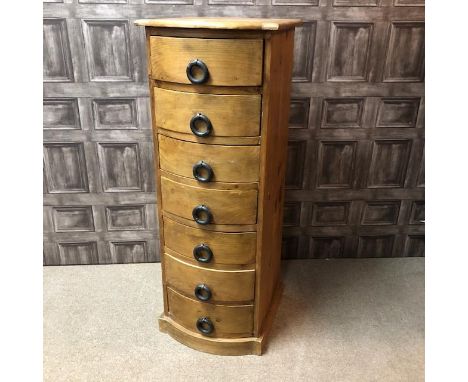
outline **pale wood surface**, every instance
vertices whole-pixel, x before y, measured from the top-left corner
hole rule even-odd
[[[216,86],[204,84],[199,85],[190,83],[191,84],[168,82],[162,81],[151,78],[151,70],[148,76],[150,76],[149,81],[151,81],[155,86],[159,88],[190,93],[205,94],[237,95],[261,94],[262,88],[260,85],[256,86]],[[149,65],[149,69],[151,68]]]
[[[253,30],[213,29],[176,28],[153,27],[148,27],[152,35],[159,36],[179,37],[194,38],[217,38],[215,39],[223,38],[246,39],[263,39],[265,35],[265,32],[260,30]]]
[[[255,190],[225,190],[205,189],[198,187],[194,187],[175,182],[164,177],[161,177],[162,201],[162,209],[186,219],[193,220],[192,213],[193,208],[199,205],[206,205],[211,211],[213,215],[213,224],[252,224],[256,223],[257,211],[257,198],[258,192]]]
[[[287,156],[288,122],[291,74],[293,57],[294,31],[290,30],[281,33],[273,34],[265,43],[265,65],[263,109],[262,130],[261,175],[259,194],[258,217],[257,267],[255,332],[256,336],[262,333],[264,319],[270,307],[271,302],[280,274],[283,211],[284,199],[284,184]]]
[[[265,352],[268,345],[267,341],[269,333],[273,325],[276,313],[279,307],[283,290],[283,286],[280,282],[275,289],[275,290],[268,313],[264,320],[264,329],[262,334],[257,337],[243,338],[231,338],[227,339],[221,338],[210,338],[188,330],[169,317],[163,314],[158,318],[160,331],[167,333],[172,337],[183,344],[197,350],[213,354],[226,355],[243,355],[247,354],[260,355]]]
[[[161,128],[191,135],[194,136],[189,125],[191,118],[198,113],[202,113],[210,119],[213,127],[212,132],[209,137],[205,138],[199,138],[201,143],[210,137],[251,136],[258,136],[260,132],[261,95],[220,95],[191,93],[164,89],[155,87],[154,91],[155,103],[156,125]]]
[[[197,245],[202,243],[208,245],[214,254],[212,260],[208,265],[216,267],[226,264],[249,264],[255,261],[256,239],[256,232],[234,233],[216,232],[193,228],[179,223],[168,218],[164,218],[164,224],[166,228],[164,242],[165,246],[188,258],[193,259],[193,248]],[[205,266],[203,263],[198,265]]]
[[[221,137],[217,136],[211,137],[199,137],[195,135],[191,135],[163,129],[159,128],[157,130],[159,134],[181,140],[197,143],[219,145],[228,145],[233,146],[238,145],[243,146],[260,145],[260,137]]]
[[[233,39],[228,36],[216,40],[212,34],[205,36],[200,34],[190,37],[150,36],[152,78],[155,122],[153,128],[161,133],[157,135],[162,210],[165,233],[164,259],[166,294],[176,308],[171,318],[166,314],[160,321],[161,328],[185,344],[206,351],[224,355],[224,345],[206,341],[206,337],[199,335],[194,327],[197,315],[215,304],[252,303],[253,314],[251,332],[222,329],[211,336],[234,342],[241,336],[253,334],[257,341],[244,343],[235,351],[260,354],[264,335],[269,332],[277,305],[279,274],[281,246],[282,210],[284,195],[290,83],[292,66],[293,30],[264,35],[264,41],[257,37]],[[189,120],[197,111],[206,114],[213,122],[215,142],[194,137],[189,128]],[[210,81],[205,85],[191,85],[186,78],[185,69],[187,62],[196,57],[205,61],[210,71]],[[201,159],[210,165],[215,175],[212,182],[200,183],[193,178],[192,166]],[[214,253],[215,261],[208,265],[198,263],[193,257],[193,247],[201,242],[208,244]],[[192,209],[201,204],[206,205],[213,214],[213,224],[203,226],[193,222]],[[213,293],[210,302],[198,302],[194,295],[195,285],[205,283]],[[256,138],[261,132],[260,145],[241,145],[243,139]],[[235,67],[248,66],[232,77],[232,71],[227,67],[234,62],[241,63]],[[236,232],[236,228],[246,224],[258,232]],[[245,319],[226,311],[226,316],[246,325]],[[248,52],[262,47],[259,59]],[[261,126],[258,120],[261,101]]]
[[[255,270],[220,270],[203,268],[183,261],[165,253],[166,281],[168,286],[172,287],[179,292],[187,296],[195,297],[194,292],[195,287],[199,284],[205,284],[210,288],[212,295],[210,302],[236,302],[243,303],[253,301],[254,297]]]
[[[253,326],[253,314],[254,312],[253,305],[227,305],[204,303],[188,297],[184,296],[169,287],[167,290],[169,307],[169,315],[177,322],[189,330],[198,333],[196,326],[197,319],[203,317],[208,317],[212,322],[214,326],[214,331],[207,336],[212,337],[247,337],[252,336]]]
[[[262,327],[260,337],[262,340],[260,344],[260,352],[264,353],[268,344],[269,335],[273,327],[273,324],[280,306],[281,301],[284,289],[284,285],[280,279],[274,287],[273,294],[269,304],[267,312],[263,318]]]
[[[257,228],[257,224],[210,224],[203,227],[204,230],[215,231],[227,232],[231,233],[248,232],[256,232]],[[163,210],[163,216],[171,219],[185,225],[195,228],[201,228],[199,224],[192,220],[188,220],[187,218],[183,218],[170,212]]]
[[[210,262],[208,263],[201,263],[193,257],[189,257],[181,255],[180,253],[173,250],[166,246],[165,248],[165,252],[175,258],[188,263],[195,266],[199,266],[203,268],[223,270],[255,270],[255,263],[245,264],[214,264]],[[209,231],[212,232],[214,231]]]
[[[273,31],[292,28],[303,23],[298,19],[280,19],[258,18],[248,18],[226,17],[219,18],[217,17],[180,17],[182,18],[146,19],[136,20],[135,24],[142,26],[177,28],[192,28],[215,29],[253,30],[264,30]]]
[[[206,84],[211,85],[244,86],[255,86],[261,84],[262,72],[263,39],[216,39],[182,38],[150,36],[151,52],[151,61],[152,77],[158,80],[190,84],[186,72],[187,63],[195,59],[200,59],[207,65],[209,72],[209,78]]]
[[[162,200],[162,195],[159,180],[161,176],[160,172],[159,155],[159,147],[157,143],[157,137],[154,113],[151,113],[152,138],[153,142],[153,150],[154,172],[156,187],[155,191],[156,195],[156,202],[155,206],[159,229],[159,255],[162,266],[162,283],[165,292],[166,280],[165,276],[164,255],[163,257],[164,249],[164,232]],[[145,28],[146,38],[145,42],[146,46],[146,51],[147,61],[149,64],[151,55],[150,42],[150,32]],[[164,313],[168,315],[168,306],[167,295],[164,291],[163,295],[164,305]],[[151,110],[154,110],[154,97],[150,96]],[[151,82],[149,82],[149,90],[151,94]],[[148,71],[150,70],[148,66]]]
[[[233,356],[253,354],[254,355],[261,355],[261,346],[263,338],[252,337],[242,338],[210,338],[190,331],[177,323],[169,317],[161,314],[158,321],[159,323],[159,328],[161,332],[166,333],[179,342],[198,351],[219,355],[229,355]]]
[[[201,184],[197,179],[191,178],[186,177],[171,173],[167,171],[160,169],[160,174],[166,178],[172,180],[176,182],[195,187],[199,187],[204,189],[227,190],[258,190],[258,182],[244,183],[237,183],[215,182],[209,182]]]
[[[232,146],[201,144],[174,139],[163,135],[158,135],[160,169],[182,176],[194,179],[193,172],[193,165],[200,161],[207,163],[213,170],[213,176],[212,181],[206,183],[200,182],[199,186],[202,187],[206,184],[218,181],[223,182],[258,182],[260,146]]]

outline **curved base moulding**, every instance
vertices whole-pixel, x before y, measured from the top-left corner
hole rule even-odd
[[[214,338],[206,337],[188,330],[175,322],[170,318],[162,315],[159,319],[159,328],[161,332],[166,333],[179,342],[196,350],[208,353],[220,355],[245,355],[249,354],[262,355],[262,343],[263,337],[257,338],[253,337],[233,339],[219,338]]]
[[[189,347],[199,351],[219,355],[260,355],[265,352],[267,335],[271,329],[274,317],[278,308],[283,289],[283,285],[279,284],[276,289],[268,314],[266,318],[262,336],[258,337],[236,338],[229,339],[227,338],[213,338],[202,336],[202,335],[188,330],[177,323],[169,317],[165,316],[164,313],[159,317],[159,331],[166,333],[179,342]]]

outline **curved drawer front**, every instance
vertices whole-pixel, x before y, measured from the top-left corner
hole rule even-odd
[[[213,337],[247,337],[252,335],[253,329],[253,319],[254,309],[253,305],[219,305],[207,303],[202,303],[190,298],[184,296],[167,287],[169,315],[178,323],[188,329],[198,333],[200,332],[197,328],[197,321],[203,318],[207,318],[212,324],[212,333],[201,333]]]
[[[254,297],[255,270],[247,270],[223,271],[195,266],[175,258],[165,253],[165,272],[167,284],[176,290],[188,296],[192,296],[196,300],[195,291],[196,286],[204,284],[211,291],[211,297],[206,301],[211,302],[240,302],[253,301]]]
[[[152,77],[158,80],[187,84],[191,83],[187,75],[187,67],[190,62],[197,59],[202,61],[206,65],[209,74],[207,81],[203,84],[222,86],[257,86],[262,84],[263,39],[209,39],[151,36],[150,40]]]
[[[257,94],[239,95],[204,94],[175,91],[155,87],[154,90],[155,110],[154,110],[157,127],[172,131],[194,135],[190,127],[190,120],[199,113],[207,117],[212,127],[209,137],[252,136],[260,136],[260,122],[261,96]],[[198,130],[197,124],[194,129]]]
[[[249,264],[255,262],[256,246],[256,232],[232,233],[217,232],[194,228],[181,224],[166,217],[164,219],[164,243],[166,247],[190,259],[194,259],[194,250],[197,246],[206,245],[212,253],[211,258],[208,263],[214,265],[231,264],[238,265]],[[202,260],[207,258],[205,254],[201,254]]]
[[[257,190],[229,190],[207,189],[199,187],[195,187],[180,183],[174,181],[162,176],[161,179],[162,207],[163,211],[166,211],[186,219],[194,221],[192,212],[195,207],[204,205],[209,209],[212,215],[212,221],[208,224],[255,224],[257,217]]]
[[[210,181],[229,182],[258,182],[259,178],[259,146],[232,146],[201,144],[184,141],[158,134],[160,168],[169,172],[194,179],[193,166],[202,161],[211,167],[213,171],[213,175]]]

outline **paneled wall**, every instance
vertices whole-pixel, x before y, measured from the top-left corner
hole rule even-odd
[[[283,258],[424,256],[424,0],[65,0],[44,3],[44,265],[144,262],[158,261],[158,233],[155,203],[151,129],[143,29],[132,24],[138,18],[189,16],[300,17],[306,22],[296,32],[293,75],[283,248]]]

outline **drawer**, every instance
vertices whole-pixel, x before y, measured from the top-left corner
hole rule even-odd
[[[263,39],[210,39],[151,36],[150,41],[152,77],[158,80],[187,84],[191,83],[187,75],[187,67],[194,59],[202,62],[191,71],[196,80],[201,80],[201,64],[206,65],[208,74],[207,80],[202,84],[220,86],[257,86],[262,84],[263,44]]]
[[[209,221],[205,224],[255,224],[257,219],[257,199],[258,191],[249,189],[245,190],[232,190],[208,189],[186,185],[161,176],[162,209],[183,218],[195,221],[194,214],[200,218]],[[206,218],[207,213],[204,213],[201,206],[206,206],[208,213],[212,216],[211,220]]]
[[[169,314],[175,321],[189,330],[214,337],[244,337],[251,336],[253,331],[253,319],[254,309],[253,305],[222,305],[207,303],[202,303],[190,298],[184,296],[169,288],[167,288]],[[202,332],[197,328],[197,321],[199,321],[199,327],[203,318],[208,319],[208,332],[211,328],[212,333]]]
[[[159,134],[158,136],[159,146],[159,154],[160,168],[166,171],[189,178],[195,178],[194,167],[198,169],[196,173],[205,178],[208,176],[207,169],[212,175],[209,177],[210,181],[229,182],[258,182],[259,178],[259,160],[260,146],[235,146],[215,145],[194,143],[176,139]]]
[[[261,96],[257,94],[239,95],[205,94],[174,91],[155,87],[154,92],[155,110],[154,110],[157,127],[172,131],[194,135],[198,133],[207,137],[256,136],[260,135]],[[211,124],[211,132],[206,129],[207,124]],[[195,132],[191,131],[191,125]]]
[[[238,265],[249,264],[255,262],[256,246],[256,241],[257,237],[256,232],[230,233],[211,231],[189,227],[174,221],[168,218],[164,218],[164,243],[166,247],[180,254],[191,259],[198,258],[202,265],[207,264],[215,265],[230,264]]]
[[[198,286],[205,286],[197,291],[205,298],[207,303],[216,302],[245,302],[254,300],[255,270],[219,270],[199,267],[180,260],[166,253],[164,255],[166,283],[171,287],[177,291],[187,296],[191,296],[196,299],[195,291]],[[209,289],[211,296],[207,293]],[[205,292],[202,290],[206,288]]]

